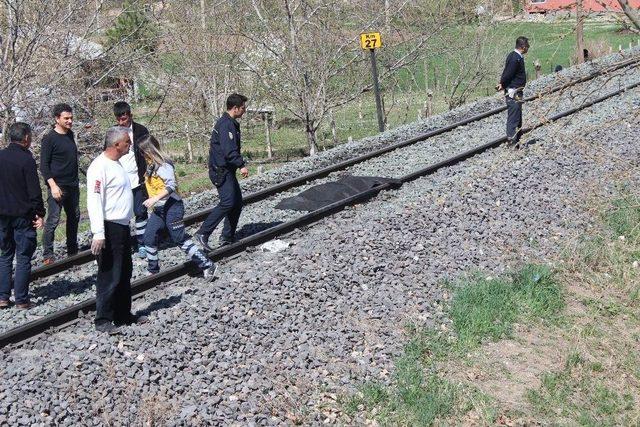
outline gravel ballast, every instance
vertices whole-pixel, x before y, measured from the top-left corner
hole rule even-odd
[[[241,238],[282,222],[288,221],[300,216],[300,212],[276,210],[275,206],[284,198],[293,196],[313,185],[335,180],[346,174],[373,176],[398,177],[504,135],[505,113],[464,126],[456,130],[364,162],[280,194],[258,203],[246,206],[240,219],[238,237]],[[31,284],[32,300],[39,305],[28,312],[0,311],[0,332],[93,297],[96,266],[91,263]],[[556,94],[545,96],[543,100],[533,102],[525,105],[525,126],[531,125],[551,115],[579,105],[586,100],[593,99],[636,81],[640,80],[640,66],[614,72],[574,86]],[[166,268],[184,262],[185,258],[180,248],[170,247],[160,252],[161,267]],[[187,210],[192,212],[210,207],[216,202],[209,191],[186,200]],[[146,276],[146,261],[134,257],[134,280]],[[408,136],[425,133],[424,122],[418,122]],[[265,187],[266,183],[253,187],[251,178],[245,184],[253,189],[244,189],[247,193]],[[386,144],[401,141],[400,137],[394,134]],[[212,244],[216,243],[221,226],[211,238]],[[549,83],[553,88],[561,83],[555,78]],[[305,163],[309,161],[303,158],[300,172],[305,172]],[[588,74],[593,71],[593,65],[582,70]],[[372,143],[370,149],[380,148],[380,143]],[[279,178],[283,180],[299,175],[285,175]],[[460,120],[459,115],[447,118],[452,121]],[[191,234],[197,230],[195,226],[188,229]],[[324,152],[325,157],[332,152]],[[546,86],[538,89],[544,91]],[[264,178],[258,175],[257,180]]]
[[[336,419],[337,397],[370,380],[387,381],[404,342],[403,327],[408,321],[421,326],[448,327],[441,308],[447,294],[441,283],[476,268],[492,275],[511,270],[526,261],[555,262],[563,246],[593,226],[587,205],[591,198],[615,194],[614,182],[622,176],[628,184],[638,185],[640,91],[636,89],[524,136],[537,142],[523,150],[496,149],[382,195],[368,203],[350,208],[307,228],[281,237],[292,246],[276,254],[255,249],[220,264],[220,278],[211,284],[191,277],[149,292],[136,301],[133,307],[149,314],[149,324],[125,328],[121,337],[94,333],[90,316],[63,331],[39,337],[24,348],[2,350],[0,401],[0,425],[67,425],[140,424],[154,420],[171,425],[320,423]],[[502,135],[504,118],[497,118],[448,140],[387,157],[387,162],[372,161],[352,168],[349,173],[371,175],[414,170],[444,153],[431,148],[460,143],[461,137],[483,139]],[[255,204],[243,214],[243,224],[275,221],[270,204]],[[569,105],[559,98],[557,112]],[[167,251],[161,256],[168,261],[172,255]],[[625,85],[636,75],[625,77]]]

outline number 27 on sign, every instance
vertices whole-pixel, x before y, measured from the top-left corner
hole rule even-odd
[[[362,33],[360,36],[361,48],[367,50],[372,49],[376,49],[382,47],[381,34],[378,32],[374,32],[370,33]]]

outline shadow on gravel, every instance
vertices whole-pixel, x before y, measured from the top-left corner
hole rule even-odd
[[[538,138],[531,138],[522,144],[523,147],[526,147],[534,145],[542,142],[542,139]]]
[[[96,281],[96,274],[79,281],[71,281],[67,279],[57,280],[50,283],[35,287],[31,287],[30,293],[34,299],[40,304],[52,300],[71,295],[81,295],[94,286]]]
[[[149,305],[149,306],[142,310],[138,310],[138,314],[142,315],[147,316],[153,312],[156,311],[170,308],[175,305],[181,302],[182,298],[182,295],[173,295],[154,302]]]
[[[236,232],[236,238],[239,239],[245,238],[268,229],[279,225],[283,223],[283,221],[275,221],[273,222],[264,222],[252,223],[243,225],[241,229]]]

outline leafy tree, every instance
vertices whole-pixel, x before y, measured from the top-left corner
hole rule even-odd
[[[106,34],[107,38],[107,45],[111,48],[121,46],[136,51],[153,52],[157,44],[158,31],[149,15],[145,10],[147,6],[145,2],[141,2],[134,0],[127,0],[123,3],[122,12],[115,21],[113,27],[107,30]]]

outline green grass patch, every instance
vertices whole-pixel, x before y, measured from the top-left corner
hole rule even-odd
[[[616,290],[621,291],[628,297],[621,300],[614,300],[618,296],[606,295],[596,301],[582,301],[588,306],[609,315],[615,315],[623,311],[619,307],[630,307],[637,309],[640,302],[640,269],[637,265],[640,261],[640,197],[634,194],[627,188],[621,188],[619,197],[610,202],[603,210],[601,217],[603,229],[598,235],[585,237],[574,252],[565,254],[575,265],[575,270],[589,272],[589,281],[603,288],[615,285]]]
[[[404,352],[396,361],[392,385],[388,386],[378,383],[370,383],[362,386],[358,395],[350,398],[343,405],[345,413],[350,416],[362,411],[369,412],[381,425],[431,425],[437,420],[451,416],[459,405],[463,390],[461,386],[446,380],[437,373],[433,364],[428,356],[430,344],[425,334],[416,333],[404,348]]]
[[[434,353],[434,346],[439,346],[438,341],[433,333],[409,327],[411,338],[405,347],[402,355],[396,360],[394,374],[390,385],[379,383],[367,383],[361,387],[358,394],[349,398],[342,402],[343,409],[346,415],[352,417],[359,413],[366,413],[368,418],[372,418],[382,425],[416,425],[423,426],[444,423],[452,419],[462,419],[469,411],[474,410],[483,422],[490,423],[497,417],[490,398],[474,387],[447,380],[437,370],[436,359],[443,349]]]
[[[507,278],[488,279],[475,275],[457,285],[449,311],[453,324],[453,330],[458,339],[457,347],[463,351],[476,347],[486,340],[494,341],[511,336],[514,323],[520,320],[539,319],[549,322],[557,321],[565,304],[561,289],[548,266],[529,265]]]
[[[460,357],[486,340],[496,340],[510,336],[515,322],[525,320],[543,320],[549,322],[557,322],[565,305],[562,291],[549,268],[537,265],[528,265],[516,273],[504,278],[488,279],[475,275],[452,286],[454,294],[446,313],[452,320],[453,329],[450,334],[408,326],[409,339],[401,356],[396,360],[394,376],[390,385],[374,383],[364,385],[358,395],[347,400],[343,405],[346,414],[351,416],[364,410],[383,425],[430,425],[437,421],[459,416],[473,410],[482,413],[483,418],[489,422],[494,419],[495,412],[488,397],[471,387],[451,382],[438,373],[436,363],[450,357]]]
[[[574,299],[588,309],[575,315],[586,321],[573,324],[574,329],[566,331],[567,341],[575,334],[577,347],[582,350],[570,353],[561,369],[543,373],[541,387],[527,391],[527,398],[532,408],[531,415],[544,424],[557,424],[595,426],[638,425],[639,415],[637,408],[638,382],[640,378],[640,359],[636,350],[640,344],[640,336],[631,332],[637,329],[640,322],[637,297],[639,287],[638,268],[633,262],[640,260],[640,199],[629,188],[619,187],[619,196],[602,208],[601,221],[602,228],[596,235],[585,237],[576,250],[566,254],[567,262],[581,291]]]
[[[640,239],[640,199],[628,193],[613,201],[610,207],[605,214],[605,222],[611,230],[617,237],[622,236],[626,240],[637,243]]]
[[[559,371],[543,374],[541,387],[536,390],[529,390],[527,397],[537,415],[554,420],[564,419],[577,421],[578,424],[588,426],[619,425],[622,420],[626,420],[624,413],[634,408],[634,399],[632,395],[627,393],[621,394],[608,387],[603,380],[597,377],[603,370],[602,364],[598,362],[588,362],[578,353],[573,352],[568,356],[564,368]]]
[[[409,340],[395,365],[394,375],[388,384],[365,384],[357,395],[344,403],[345,411],[353,420],[372,419],[383,425],[404,425],[463,424],[490,424],[510,421],[548,425],[574,425],[595,426],[638,425],[638,381],[640,377],[640,358],[637,351],[640,345],[639,277],[640,236],[637,229],[640,222],[640,197],[622,190],[621,196],[607,205],[601,216],[603,228],[594,236],[586,237],[580,246],[565,253],[564,268],[555,274],[546,266],[529,265],[508,276],[488,279],[477,273],[449,286],[453,295],[445,310],[452,323],[447,332],[409,327]],[[540,345],[526,336],[514,343],[537,355],[534,359],[501,351],[500,344],[484,354],[481,344],[513,337],[516,323],[552,327],[533,331],[536,337],[545,336]],[[472,374],[481,372],[482,381],[503,382],[506,390],[513,391],[515,398],[497,393],[494,399],[476,390],[473,381],[452,382],[451,377],[460,378],[458,371],[468,368]],[[535,373],[541,384],[534,388],[527,381],[529,373],[523,376],[504,367],[503,363],[531,363],[539,357],[555,368]],[[557,357],[564,354],[564,363],[557,367]],[[573,301],[565,315],[565,299]],[[560,286],[560,279],[575,286]]]

